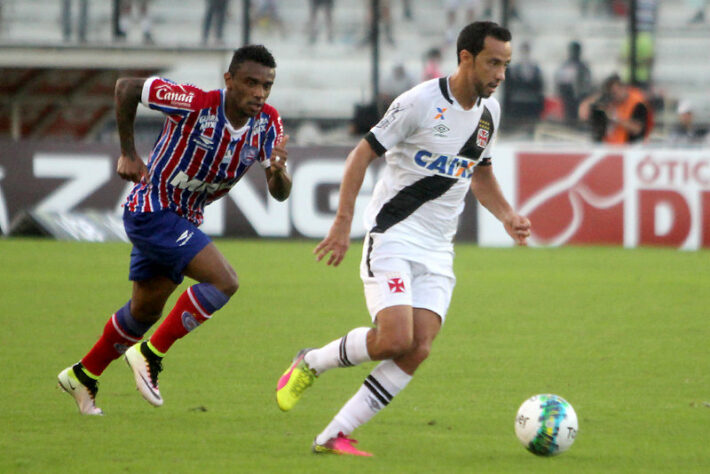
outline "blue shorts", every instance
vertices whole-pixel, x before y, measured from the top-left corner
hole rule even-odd
[[[133,213],[125,209],[123,219],[126,233],[133,244],[130,263],[129,279],[133,281],[141,281],[160,275],[168,277],[178,285],[184,280],[183,271],[192,259],[206,246],[210,243],[211,239],[188,220],[169,210],[143,213],[139,212]]]

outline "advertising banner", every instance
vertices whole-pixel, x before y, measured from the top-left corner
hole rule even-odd
[[[11,227],[25,229],[30,225],[42,225],[43,231],[34,234],[52,234],[55,238],[99,241],[120,238],[120,224],[121,206],[132,185],[116,176],[115,167],[119,151],[117,145],[99,144],[0,141],[0,234],[9,235]],[[350,147],[303,147],[289,146],[289,169],[294,183],[290,199],[280,203],[268,195],[264,170],[255,164],[243,179],[235,185],[227,196],[207,206],[202,230],[213,236],[236,237],[321,238],[327,234],[337,209],[339,185],[342,179],[344,164]],[[372,164],[366,175],[357,201],[351,234],[354,239],[364,236],[363,213],[382,167],[383,159]],[[460,223],[459,240],[476,240],[476,206],[471,197]],[[144,145],[137,150],[146,161],[149,155],[150,145]]]
[[[504,192],[518,210],[533,221],[531,245],[554,246],[570,244],[621,245],[628,247],[661,245],[690,250],[710,246],[710,150],[631,148],[605,148],[577,149],[543,148],[528,146],[500,146],[495,154],[494,170]],[[481,245],[498,246],[513,244],[497,221],[483,209],[479,209],[479,241]]]

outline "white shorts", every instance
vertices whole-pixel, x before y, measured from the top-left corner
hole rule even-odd
[[[373,246],[369,233],[365,239],[360,271],[361,278],[364,284],[365,300],[373,322],[380,311],[390,306],[403,305],[430,310],[439,315],[444,323],[456,280],[452,272],[441,272],[441,258],[437,259],[437,255],[429,255],[432,259],[431,265],[417,256],[410,258],[403,255],[393,255],[386,253],[388,245]],[[438,257],[448,258],[448,254]]]

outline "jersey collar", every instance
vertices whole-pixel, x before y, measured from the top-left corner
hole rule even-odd
[[[451,91],[450,84],[450,76],[449,76],[439,78],[439,87],[443,97],[451,104],[456,108],[460,110],[465,111],[465,110],[458,102],[453,95]],[[473,108],[479,107],[482,101],[481,97],[478,98]]]

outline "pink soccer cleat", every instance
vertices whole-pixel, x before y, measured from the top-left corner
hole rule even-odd
[[[314,441],[312,448],[313,452],[317,454],[331,454],[348,455],[369,457],[373,456],[372,454],[367,452],[358,450],[354,446],[357,442],[357,441],[345,435],[341,432],[339,432],[337,437],[329,439],[328,441],[323,444],[318,444]]]

